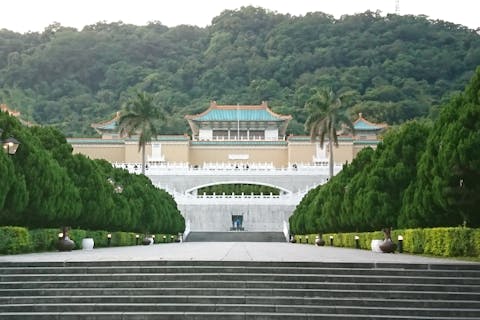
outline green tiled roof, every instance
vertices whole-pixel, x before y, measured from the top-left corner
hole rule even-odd
[[[379,130],[383,128],[381,126],[377,126],[367,122],[362,119],[361,119],[354,123],[354,130],[359,131],[375,130]]]
[[[117,122],[116,121],[112,121],[112,122],[107,123],[103,125],[97,127],[98,129],[109,130],[116,130],[118,126]]]
[[[264,109],[237,109],[239,110],[232,109],[228,110],[222,109],[213,109],[198,117],[192,120],[199,121],[278,121],[285,121],[279,117],[275,116],[266,110]]]

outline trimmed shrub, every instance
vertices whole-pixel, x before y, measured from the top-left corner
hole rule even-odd
[[[396,243],[399,235],[403,235],[403,251],[409,253],[430,255],[448,257],[480,257],[480,229],[475,229],[459,227],[455,228],[440,228],[394,230],[391,235],[394,242]],[[361,249],[371,250],[371,241],[375,239],[379,240],[384,239],[383,232],[378,231],[376,232],[354,233],[327,233],[323,234],[326,246],[330,246],[330,236],[333,237],[335,247],[342,247],[355,248],[355,235],[359,236],[359,244]],[[316,233],[307,235],[295,235],[296,243],[307,243],[306,236],[309,244],[315,244]]]
[[[472,234],[473,240],[473,247],[474,249],[473,256],[480,257],[480,229],[475,229]]]
[[[3,227],[0,227],[0,254],[13,254],[31,252],[32,250],[32,242],[29,233],[27,229],[22,227],[7,226]]]
[[[60,228],[56,229],[53,228],[28,230],[22,227],[14,227],[9,226],[5,227],[0,227],[0,239],[3,239],[0,243],[0,254],[13,254],[33,252],[55,251],[57,248],[58,235],[61,231]],[[94,231],[78,229],[69,229],[68,234],[69,238],[75,242],[75,249],[82,249],[82,239],[87,238],[93,238],[95,248],[108,247],[108,231],[98,230]],[[125,232],[110,232],[111,236],[110,247],[123,246],[132,246],[136,244],[136,235],[139,233]],[[169,234],[155,234],[155,243],[168,243],[176,241],[178,236],[173,236]],[[144,238],[144,234],[139,234],[139,245]]]
[[[418,254],[424,253],[425,241],[425,234],[423,229],[406,229],[403,236],[404,236],[403,247],[404,251],[406,252]]]
[[[32,242],[32,251],[34,252],[51,251],[56,250],[56,245],[58,238],[59,229],[35,229],[33,230],[29,230],[30,237]]]
[[[475,254],[474,241],[474,230],[469,228],[437,228],[433,229],[425,229],[425,238],[429,239],[425,244],[424,253],[439,256],[451,257],[464,256],[472,256]]]

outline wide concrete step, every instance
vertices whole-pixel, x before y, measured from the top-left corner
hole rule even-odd
[[[419,300],[403,299],[372,298],[358,297],[360,298],[324,297],[260,296],[201,296],[177,295],[167,296],[145,295],[134,296],[128,295],[93,296],[24,296],[0,297],[0,304],[4,305],[11,304],[48,304],[54,302],[60,304],[79,304],[83,303],[88,304],[129,304],[153,303],[162,304],[178,304],[185,303],[198,304],[202,303],[215,304],[251,304],[278,305],[297,305],[338,306],[375,307],[379,305],[384,305],[393,304],[398,307],[405,308],[416,308],[465,309],[480,309],[480,301],[462,300],[439,300],[425,299]]]
[[[184,241],[191,242],[286,242],[286,238],[282,232],[259,232],[237,231],[232,231],[228,232],[190,232],[188,236]]]
[[[388,266],[384,266],[378,265],[374,268],[366,266],[364,267],[348,268],[331,266],[317,266],[283,266],[283,264],[278,264],[274,267],[270,266],[225,266],[221,265],[217,266],[208,265],[204,266],[185,266],[181,265],[175,266],[171,265],[161,266],[149,266],[144,264],[135,266],[69,266],[22,266],[0,267],[0,278],[4,275],[20,275],[25,274],[29,275],[68,274],[139,274],[143,273],[148,274],[206,274],[210,273],[239,274],[300,274],[307,275],[309,274],[331,276],[338,275],[379,277],[385,276],[393,278],[403,279],[407,277],[426,278],[441,277],[447,279],[469,278],[472,281],[480,281],[480,270],[443,270],[439,269],[429,270],[406,268],[400,264],[395,268]]]
[[[214,319],[219,320],[290,320],[313,320],[346,319],[353,320],[357,319],[380,320],[403,320],[407,319],[416,320],[471,320],[477,318],[456,316],[455,317],[421,316],[416,315],[408,316],[374,315],[348,314],[337,314],[333,313],[321,314],[287,313],[280,313],[228,312],[98,312],[86,313],[82,312],[78,313],[72,312],[56,312],[33,313],[20,312],[18,313],[10,313],[4,314],[2,319],[14,320],[64,320],[92,319],[99,320],[210,320]]]
[[[365,315],[373,314],[378,315],[413,316],[425,316],[448,317],[456,316],[467,317],[476,317],[480,313],[480,309],[465,309],[423,308],[399,307],[391,303],[387,303],[383,306],[368,307],[364,306],[357,307],[353,306],[304,305],[254,304],[214,304],[202,303],[198,304],[184,303],[128,303],[120,304],[114,303],[110,304],[88,303],[77,304],[73,303],[67,304],[50,303],[41,305],[35,304],[18,304],[0,305],[0,313],[21,312],[93,312],[178,312],[179,309],[185,312],[239,312],[244,313],[248,312],[269,313],[304,313],[311,314],[326,313]]]
[[[72,268],[80,268],[86,270],[92,270],[103,267],[107,267],[131,270],[136,268],[141,269],[156,267],[162,268],[169,267],[176,271],[178,268],[202,269],[210,267],[219,268],[231,267],[234,270],[241,268],[248,270],[255,267],[256,269],[283,270],[294,268],[322,270],[348,270],[352,271],[359,270],[383,270],[407,272],[411,270],[416,271],[432,272],[436,271],[445,272],[465,272],[476,274],[480,277],[480,263],[467,263],[463,264],[447,263],[396,263],[374,262],[328,262],[262,261],[219,261],[197,260],[147,260],[143,261],[127,260],[120,261],[114,260],[107,260],[103,261],[63,261],[59,262],[53,261],[49,262],[45,261],[13,262],[0,262],[0,269],[28,268],[34,270],[38,268],[52,268],[58,270]]]
[[[42,296],[93,296],[91,295],[102,296],[107,295],[111,296],[127,294],[132,296],[141,295],[171,296],[171,295],[204,296],[260,296],[265,297],[272,296],[295,297],[325,297],[346,298],[344,297],[357,298],[361,297],[368,298],[376,298],[403,299],[408,296],[411,300],[426,299],[455,300],[463,300],[480,301],[480,292],[449,292],[427,291],[411,291],[406,288],[403,290],[390,290],[386,292],[381,291],[346,289],[295,289],[243,288],[140,288],[127,288],[117,287],[100,289],[92,288],[80,288],[60,290],[56,288],[42,289],[4,289],[0,290],[0,296],[8,297],[37,295]]]
[[[0,288],[16,283],[34,286],[37,282],[53,287],[56,283],[82,282],[87,285],[92,284],[92,286],[107,284],[126,283],[131,282],[144,283],[146,287],[150,287],[149,283],[164,283],[168,286],[182,285],[180,286],[198,285],[203,283],[207,285],[212,283],[230,287],[263,287],[262,282],[269,286],[273,283],[281,284],[296,283],[311,285],[316,284],[346,284],[353,287],[358,286],[370,285],[374,288],[382,289],[383,283],[394,287],[408,284],[413,287],[425,288],[432,287],[447,288],[453,286],[466,289],[470,288],[479,289],[480,285],[479,279],[473,278],[433,277],[428,278],[412,277],[390,277],[384,276],[370,277],[362,275],[358,276],[336,276],[305,274],[247,274],[229,273],[177,274],[173,273],[165,274],[148,274],[144,273],[136,274],[105,274],[32,274],[4,275],[0,276]]]
[[[278,276],[275,280],[243,281],[221,280],[221,276],[215,277],[214,275],[209,279],[198,280],[194,279],[184,279],[173,281],[141,280],[122,280],[114,278],[108,281],[98,280],[93,279],[88,281],[38,281],[38,280],[26,282],[24,281],[6,281],[0,283],[0,290],[7,289],[13,290],[26,289],[49,289],[51,288],[61,290],[72,287],[79,288],[112,288],[120,286],[123,288],[136,288],[140,287],[145,288],[259,288],[282,289],[338,289],[373,290],[403,290],[408,283],[408,291],[467,292],[476,292],[480,291],[480,285],[450,283],[446,282],[436,283],[425,283],[415,282],[415,279],[404,279],[408,281],[398,283],[392,282],[388,282],[388,278],[377,279],[370,282],[368,278],[325,279],[314,282],[300,281],[283,281]],[[436,279],[429,279],[433,281]]]
[[[444,265],[357,263],[353,264],[341,263],[260,262],[164,261],[103,261],[97,262],[38,263],[0,263],[0,319],[194,319],[365,319],[480,319],[480,268],[476,265]]]

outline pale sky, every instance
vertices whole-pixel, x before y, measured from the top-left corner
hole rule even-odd
[[[100,21],[113,22],[120,21],[137,25],[144,25],[151,21],[158,21],[170,27],[182,24],[196,25],[202,27],[209,25],[212,19],[226,9],[237,9],[243,6],[253,5],[281,13],[289,13],[296,16],[303,15],[308,12],[321,11],[339,18],[342,14],[353,14],[369,10],[373,11],[380,10],[383,15],[395,12],[396,0],[207,0],[93,0],[0,0],[0,29],[4,28],[15,32],[41,31],[54,22],[60,22],[62,26],[74,27],[80,30],[86,25],[94,24]],[[399,0],[400,14],[423,14],[432,19],[439,19],[467,26],[472,29],[480,28],[480,0]]]

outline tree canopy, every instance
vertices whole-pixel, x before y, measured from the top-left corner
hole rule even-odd
[[[312,141],[319,139],[321,148],[323,148],[325,137],[328,139],[329,153],[329,178],[333,177],[334,159],[333,154],[334,146],[338,147],[338,136],[337,129],[342,125],[347,125],[353,132],[353,124],[345,114],[343,106],[343,101],[346,96],[335,93],[330,89],[323,89],[315,92],[315,94],[307,101],[306,106],[309,114],[305,124],[306,130],[309,131],[310,135]]]
[[[307,233],[347,231],[371,231],[389,227],[400,228],[461,226],[480,227],[479,205],[480,175],[480,66],[464,92],[453,97],[440,108],[440,116],[434,121],[411,121],[391,129],[376,150],[368,148],[361,151],[351,164],[345,165],[342,171],[326,184],[310,191],[298,206],[290,219],[290,225],[293,233]]]
[[[142,174],[145,174],[146,154],[146,144],[152,141],[158,134],[158,127],[157,123],[164,118],[158,107],[154,105],[154,100],[153,96],[148,94],[145,92],[138,92],[135,97],[135,98],[128,102],[124,111],[120,117],[119,121],[120,133],[122,135],[126,134],[129,136],[138,135],[139,152],[141,149],[142,155]]]
[[[172,197],[163,190],[157,189],[145,175],[133,175],[122,169],[115,169],[105,160],[91,160],[80,154],[72,155],[72,147],[66,142],[66,138],[57,129],[50,127],[25,127],[16,119],[4,112],[0,112],[0,126],[3,130],[0,140],[12,135],[22,143],[14,156],[0,151],[0,175],[2,182],[0,186],[0,225],[14,225],[34,228],[67,226],[98,230],[177,233],[184,230],[184,221]]]

